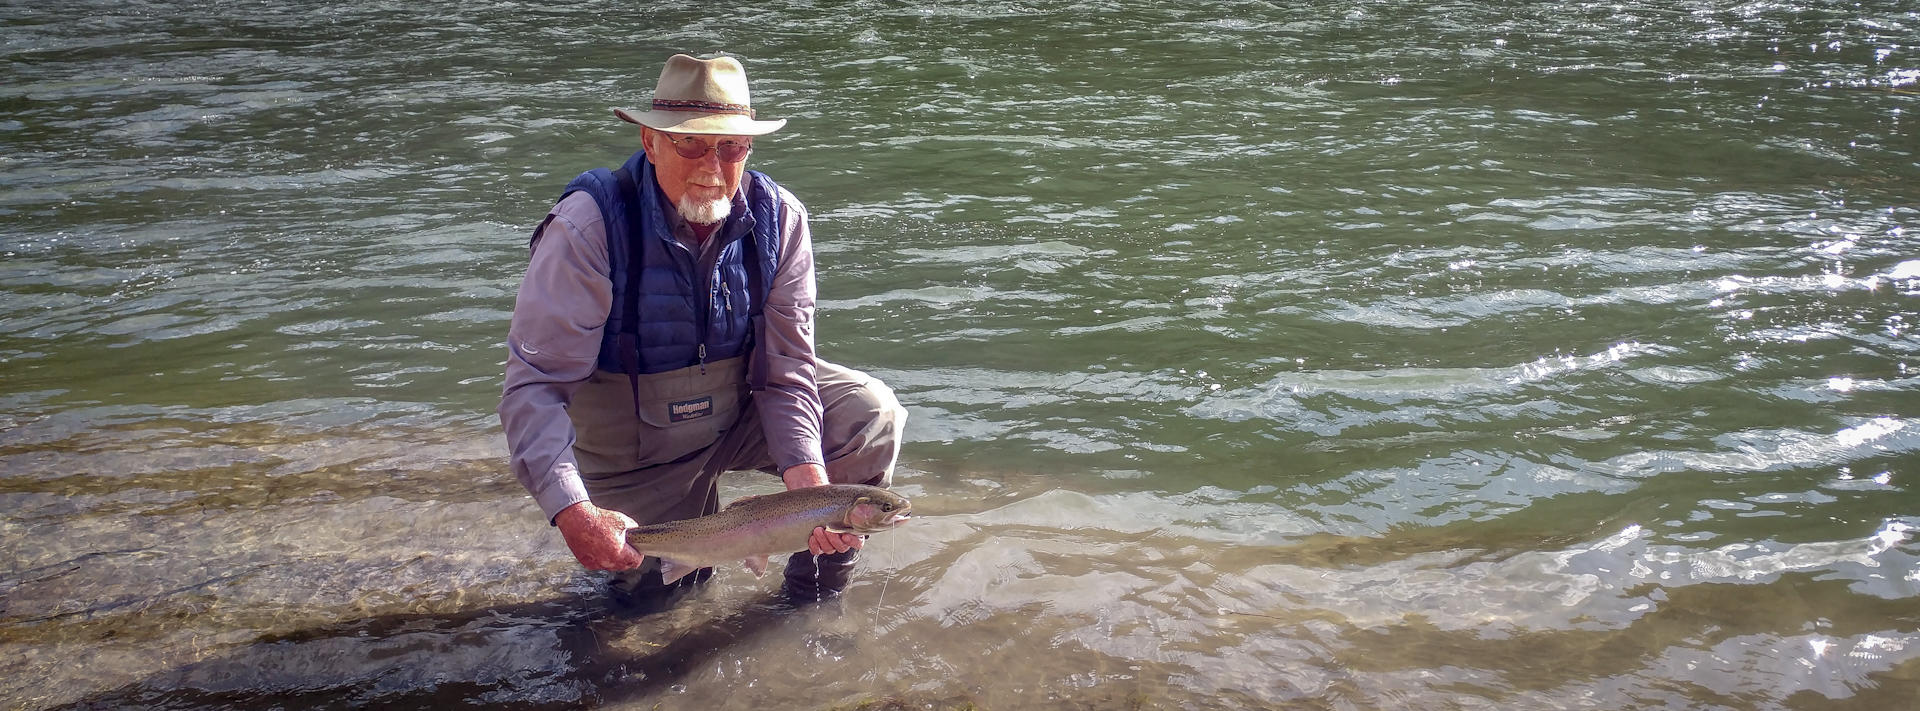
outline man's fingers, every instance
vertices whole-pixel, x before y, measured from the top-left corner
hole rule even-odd
[[[840,534],[825,531],[824,536],[829,551],[833,553],[840,553],[845,552],[846,548],[844,543]]]
[[[808,541],[809,552],[815,555],[824,555],[862,549],[864,545],[864,538],[856,534],[836,533],[828,531],[823,527],[816,527],[809,536]]]
[[[809,549],[815,555],[823,555],[840,552],[838,535],[827,531],[824,527],[816,527],[809,539]]]
[[[631,569],[640,566],[644,561],[644,556],[634,548],[624,545],[610,555],[585,558],[576,557],[584,567],[590,570],[609,571],[617,571]]]
[[[846,534],[830,532],[823,527],[816,527],[808,539],[809,552],[815,555],[822,555],[845,552],[860,549],[864,543],[864,539],[854,534]]]
[[[816,527],[811,533],[809,537],[809,552],[815,555],[823,555],[830,551],[830,547],[825,536],[826,533],[824,527]]]
[[[603,508],[600,524],[604,537],[604,547],[596,558],[595,569],[615,571],[638,567],[642,562],[643,558],[634,548],[626,543],[626,531],[637,526],[637,522],[625,513]]]

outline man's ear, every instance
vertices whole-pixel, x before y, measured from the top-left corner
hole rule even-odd
[[[649,162],[654,162],[654,142],[655,132],[650,127],[644,126],[640,126],[640,130],[643,150],[646,154]]]

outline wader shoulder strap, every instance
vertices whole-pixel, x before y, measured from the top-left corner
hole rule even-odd
[[[608,235],[610,255],[617,253],[611,242],[616,239],[625,240],[626,264],[610,264],[613,270],[625,270],[624,312],[615,343],[621,365],[630,382],[636,418],[641,414],[639,391],[640,360],[638,334],[641,285],[638,281],[642,271],[643,252],[646,247],[643,241],[633,239],[633,235],[643,233],[647,211],[638,198],[638,190],[631,172],[624,167],[613,171],[625,206],[624,235]]]
[[[762,264],[763,254],[760,246],[754,242],[755,230],[748,233],[745,247],[746,269],[751,299],[749,308],[750,336],[753,340],[749,359],[748,377],[750,392],[765,391],[768,378],[768,359],[765,334],[764,304],[769,294],[767,279],[768,266]],[[776,223],[771,231],[776,241],[783,232],[785,207],[776,194],[773,198],[776,202]],[[777,264],[770,267],[777,269]]]

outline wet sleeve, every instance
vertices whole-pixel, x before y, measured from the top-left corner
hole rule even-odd
[[[815,302],[815,268],[805,207],[789,192],[782,188],[779,194],[784,204],[780,263],[772,281],[764,311],[768,378],[767,389],[755,398],[771,456],[780,472],[802,463],[825,464],[821,449],[822,405],[817,391],[814,328]]]
[[[512,470],[551,522],[560,511],[587,498],[572,449],[576,436],[566,411],[576,389],[593,373],[611,302],[611,284],[604,227],[597,204],[588,193],[576,192],[563,199],[551,212],[534,239],[532,257],[518,293],[510,327],[503,393],[498,411],[507,440]]]

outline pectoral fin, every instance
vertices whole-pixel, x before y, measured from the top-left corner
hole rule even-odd
[[[743,563],[757,578],[763,576],[767,570],[768,562],[768,557],[764,555],[760,555],[744,559]]]
[[[671,584],[684,577],[698,570],[699,566],[689,565],[666,559],[661,559],[661,571],[664,584]]]

